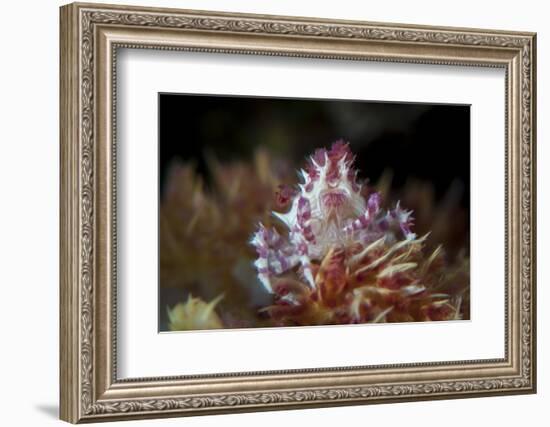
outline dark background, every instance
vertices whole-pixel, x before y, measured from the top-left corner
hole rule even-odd
[[[350,142],[353,153],[357,156],[356,163],[360,178],[376,182],[382,173],[388,169],[393,172],[392,186],[399,189],[409,176],[432,182],[437,200],[441,199],[454,180],[463,186],[461,205],[468,213],[470,196],[470,107],[465,105],[449,105],[336,100],[321,100],[169,94],[163,93],[159,95],[159,154],[161,195],[168,168],[174,160],[195,162],[198,169],[208,183],[208,171],[205,160],[206,155],[213,154],[219,161],[246,160],[251,158],[255,149],[261,146],[290,161],[297,168],[302,167],[304,158],[317,148],[330,146],[333,141],[341,138]]]

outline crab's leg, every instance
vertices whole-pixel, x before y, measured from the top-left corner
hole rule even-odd
[[[356,219],[346,224],[343,228],[343,232],[348,233],[352,233],[355,231],[361,230],[366,228],[370,225],[371,221],[371,216],[368,211],[364,211],[366,212]]]
[[[310,256],[304,255],[300,257],[300,263],[302,267],[304,276],[306,280],[312,289],[316,288],[315,282],[313,276],[311,265],[311,261],[309,257]]]
[[[311,259],[309,255],[308,249],[308,245],[306,242],[306,237],[303,237],[303,240],[298,247],[298,261],[302,269],[303,274],[309,286],[313,289],[316,287],[315,282],[312,271]]]
[[[299,233],[303,239],[308,243],[305,244],[315,243],[315,237],[312,230],[310,223],[311,217],[311,208],[309,200],[301,196],[298,201],[297,217],[297,221],[298,227],[295,231]]]
[[[251,243],[256,250],[258,257],[254,263],[258,274],[258,278],[268,292],[273,293],[271,282],[271,277],[282,273],[294,267],[299,262],[298,257],[292,254],[290,247],[275,230],[267,229],[261,223],[258,230],[253,236]]]
[[[372,193],[367,202],[367,208],[363,214],[356,219],[344,226],[343,231],[349,233],[360,230],[366,229],[371,223],[378,213],[380,209],[380,197],[379,193]]]
[[[297,248],[300,263],[304,276],[310,287],[314,289],[316,287],[312,272],[311,261],[309,254],[308,248],[310,244],[315,244],[316,239],[310,224],[311,216],[311,206],[309,200],[303,196],[298,201],[297,220],[298,228],[294,231],[292,240],[294,241]]]
[[[390,211],[388,216],[391,221],[399,227],[405,238],[409,240],[413,240],[416,238],[416,234],[412,232],[410,228],[413,224],[412,211],[403,210],[400,206],[400,202],[398,201],[394,210]]]

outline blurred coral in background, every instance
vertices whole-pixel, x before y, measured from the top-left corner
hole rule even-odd
[[[167,179],[160,209],[160,261],[161,303],[166,311],[165,330],[212,329],[227,328],[469,319],[469,245],[467,215],[459,202],[460,187],[450,187],[447,196],[437,203],[431,182],[409,180],[402,188],[392,189],[391,172],[384,173],[377,183],[368,186],[358,178],[353,166],[353,156],[347,144],[340,142],[328,150],[317,150],[301,172],[302,184],[295,185],[295,165],[276,158],[266,151],[258,150],[253,161],[219,162],[213,159],[209,160],[210,182],[206,183],[190,163],[174,164]]]
[[[265,152],[260,150],[256,154],[252,163],[238,162],[222,164],[211,157],[209,163],[212,178],[208,188],[201,176],[196,172],[192,164],[174,164],[169,173],[160,209],[160,265],[161,301],[168,299],[165,303],[172,304],[174,299],[184,300],[191,294],[205,301],[211,301],[223,293],[226,297],[215,307],[226,327],[243,327],[256,326],[258,322],[256,307],[266,295],[253,285],[256,279],[252,263],[255,253],[247,242],[258,220],[270,225],[273,220],[271,213],[276,204],[276,194],[281,182],[292,179],[293,171],[273,159]]]
[[[224,327],[221,320],[215,311],[216,304],[224,297],[221,295],[212,301],[207,303],[198,298],[194,298],[190,295],[185,303],[179,303],[172,309],[168,309],[167,313],[169,321],[169,329],[173,331],[209,329],[219,329]]]

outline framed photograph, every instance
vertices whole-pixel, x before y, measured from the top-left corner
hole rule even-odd
[[[60,352],[61,418],[72,423],[143,418],[528,393],[536,392],[535,277],[536,194],[535,171],[535,33],[436,27],[74,3],[61,8],[61,215]]]

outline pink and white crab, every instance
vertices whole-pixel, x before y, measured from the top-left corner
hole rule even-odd
[[[412,220],[411,212],[401,208],[398,202],[394,209],[385,211],[380,208],[380,194],[375,192],[365,196],[362,191],[362,185],[357,178],[358,171],[353,167],[354,157],[349,147],[349,143],[339,140],[332,144],[330,150],[318,149],[309,159],[305,168],[299,171],[303,181],[296,188],[284,190],[282,196],[289,199],[290,209],[287,213],[272,212],[287,229],[286,235],[282,235],[274,228],[266,228],[260,223],[257,230],[252,237],[251,242],[258,255],[255,264],[259,279],[268,292],[273,293],[271,278],[297,268],[311,289],[316,287],[312,271],[312,261],[319,261],[333,248],[344,247],[356,242],[365,245],[385,237],[389,243],[403,239],[409,240],[417,238],[415,234],[411,232]]]

